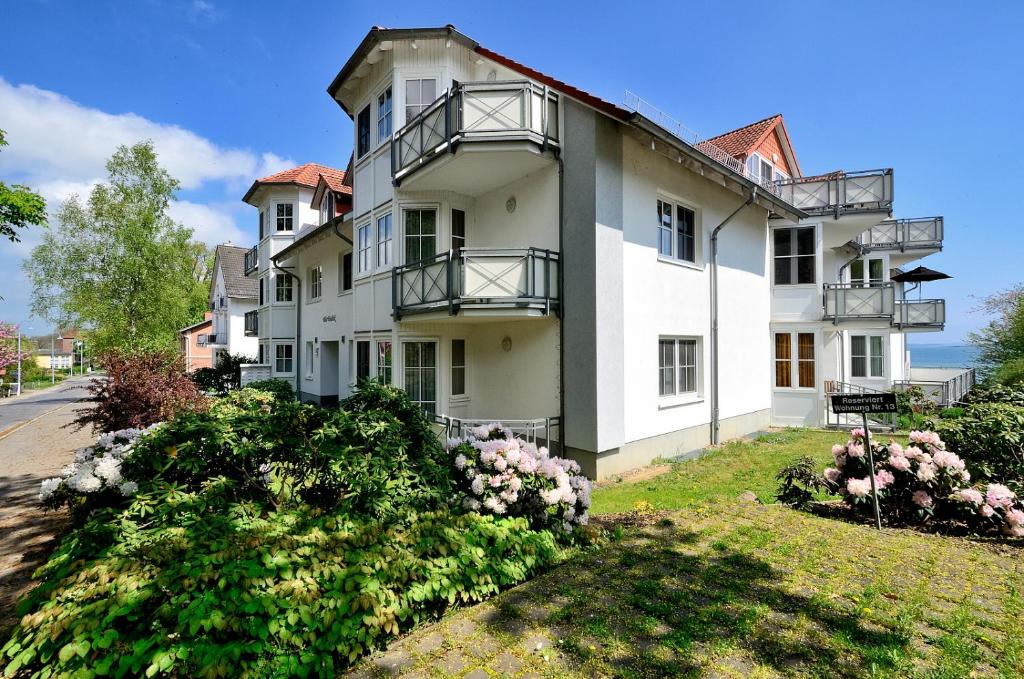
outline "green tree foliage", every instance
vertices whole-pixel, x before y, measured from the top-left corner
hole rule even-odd
[[[0,238],[5,238],[17,243],[20,239],[18,231],[28,225],[43,225],[46,221],[46,208],[44,199],[25,186],[16,184],[9,186],[0,181]],[[7,145],[4,132],[0,129],[0,148]]]
[[[969,341],[979,349],[979,367],[984,377],[1003,384],[1012,384],[1024,380],[1024,283],[1014,288],[985,298],[977,310],[994,316],[993,320],[984,328],[969,336]]]
[[[56,216],[56,225],[46,226],[42,242],[23,265],[33,285],[33,314],[55,321],[94,328],[90,334],[95,351],[120,350],[173,349],[177,344],[177,330],[201,317],[208,293],[209,255],[207,247],[192,241],[192,230],[174,222],[167,213],[179,185],[159,164],[151,141],[119,147],[107,164],[108,182],[95,187],[85,203],[76,196],[63,203]]]

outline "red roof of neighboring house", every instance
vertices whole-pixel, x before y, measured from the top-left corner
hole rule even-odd
[[[706,140],[738,159],[744,159],[752,152],[758,148],[773,131],[777,131],[780,140],[788,149],[795,174],[799,175],[799,165],[781,114],[777,114]]]
[[[243,201],[247,202],[255,191],[261,186],[268,185],[297,185],[315,189],[322,175],[331,185],[333,190],[343,193],[351,193],[351,188],[343,185],[346,172],[316,163],[306,163],[297,167],[281,171],[256,180],[243,197]],[[335,184],[340,188],[334,189]]]

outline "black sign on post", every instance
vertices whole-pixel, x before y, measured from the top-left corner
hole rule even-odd
[[[861,414],[863,419],[864,441],[864,446],[869,462],[869,474],[877,529],[881,530],[880,511],[875,477],[874,462],[867,414],[878,413],[897,413],[896,393],[887,393],[841,394],[831,395],[831,406],[834,413]]]

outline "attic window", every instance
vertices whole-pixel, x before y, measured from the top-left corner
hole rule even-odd
[[[326,190],[321,200],[320,209],[320,223],[324,224],[334,218],[336,212],[334,192]]]

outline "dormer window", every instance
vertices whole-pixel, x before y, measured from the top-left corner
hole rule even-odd
[[[320,206],[320,223],[324,224],[333,219],[336,213],[335,200],[334,194],[330,191],[326,191],[323,196]]]
[[[437,97],[437,80],[432,78],[406,80],[405,117],[407,123],[429,106]]]

